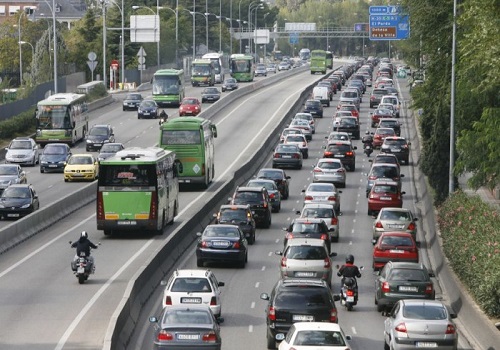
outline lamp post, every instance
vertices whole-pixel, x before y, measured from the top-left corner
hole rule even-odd
[[[103,77],[102,77],[104,85],[107,90],[107,73],[106,52],[106,41],[107,37],[106,20],[105,21],[106,15],[106,4],[104,0],[102,0],[101,5],[102,3],[102,13],[103,33],[103,68],[102,66],[103,72]]]
[[[455,75],[456,53],[456,31],[457,9],[457,0],[454,0],[453,5],[453,16],[452,39],[452,55],[451,78],[451,90],[450,113],[450,134],[449,157],[449,196],[453,193],[454,189],[454,185],[455,147]]]
[[[210,15],[214,15],[216,18],[220,17],[212,13],[206,12],[205,11],[204,15],[206,19],[206,40],[207,52],[208,50],[208,32],[209,34],[208,29],[208,19]]]
[[[203,13],[198,12],[194,11],[189,11],[189,12],[193,17],[193,56],[193,60],[195,57],[195,53],[194,55],[195,47],[195,16],[196,14],[204,16],[206,20],[207,25],[208,27],[208,16],[207,16]],[[208,30],[206,33],[206,40],[207,50],[208,48]]]
[[[19,56],[19,60],[20,80],[20,86],[24,85],[23,84],[23,78],[22,55],[22,50],[21,45],[22,47],[21,40],[21,19],[24,13],[22,10],[21,12],[18,19],[18,36]]]
[[[41,19],[45,20],[48,26],[48,47],[49,65],[49,69],[53,68],[52,67],[52,58],[50,54],[51,43],[51,39],[50,37],[51,33],[50,32],[51,28],[51,24],[47,18],[45,18],[45,14],[44,13],[40,13],[39,15]]]
[[[19,45],[22,46],[23,44],[27,44],[31,46],[32,52],[32,67],[31,71],[33,70],[33,66],[34,66],[36,61],[35,52],[34,46],[29,42],[23,41],[19,41]]]
[[[156,13],[152,8],[145,6],[135,6],[137,5],[132,6],[132,10],[137,10],[141,8],[144,8],[150,10],[155,16],[155,40],[156,38],[156,31],[158,31],[159,35],[158,34],[157,49],[157,66],[160,66],[160,41],[159,37],[161,32],[161,22],[159,16],[159,12],[160,8],[158,5],[158,1],[160,0],[157,0],[157,9]],[[157,17],[159,22],[157,27],[157,25],[156,21]]]
[[[167,9],[171,11],[175,14],[175,18],[176,22],[175,27],[175,58],[176,66],[177,68],[178,60],[178,0],[177,0],[176,7],[176,9],[175,10],[169,7],[159,7],[160,11],[162,9]]]
[[[53,52],[54,72],[53,71],[54,77],[54,93],[58,93],[57,71],[57,45],[56,24],[56,5],[55,0],[52,0],[52,7],[49,3],[48,0],[44,0],[44,1],[52,12],[53,28],[53,42],[54,48]]]
[[[196,59],[195,58],[195,49],[196,45],[195,30],[195,13],[186,9],[181,9],[188,12],[192,17],[193,24],[192,33],[193,33],[192,38],[192,49],[193,51],[192,56],[192,60]]]
[[[248,9],[248,22],[249,34],[250,34],[252,22],[252,17],[251,12],[256,9],[261,5],[261,1],[253,1],[249,4]],[[253,40],[249,37],[248,41],[248,45],[250,50],[251,53],[252,51],[252,45],[251,40]]]

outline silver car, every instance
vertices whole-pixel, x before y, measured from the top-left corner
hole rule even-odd
[[[336,141],[351,141],[351,139],[348,133],[346,132],[341,132],[333,131],[332,133],[331,131],[328,137],[324,137],[327,139],[327,143],[332,143]]]
[[[316,165],[313,170],[313,182],[323,182],[334,183],[337,187],[341,188],[345,188],[346,184],[346,170],[343,165],[340,159],[328,158],[321,158]]]
[[[315,203],[320,203],[329,204],[333,205],[337,213],[341,212],[340,211],[340,194],[343,191],[337,190],[334,184],[330,183],[311,183],[306,190],[301,190],[304,194],[304,204]]]
[[[27,179],[25,171],[21,167],[20,165],[16,164],[0,164],[0,196],[6,188],[12,184],[23,184],[27,183]]]
[[[18,137],[11,141],[9,146],[5,148],[6,152],[5,159],[5,163],[24,164],[34,166],[39,162],[39,150],[38,146],[35,141],[31,138],[25,137]]]
[[[299,119],[293,119],[290,124],[288,128],[294,128],[301,129],[304,135],[308,141],[312,140],[313,129],[312,127],[307,120]]]
[[[336,256],[336,253],[329,253],[324,241],[316,238],[297,238],[292,240],[289,240],[284,252],[278,251],[275,253],[282,256],[280,267],[280,274],[281,278],[318,278],[324,280],[331,285],[332,271],[332,265],[330,257]]]
[[[419,218],[414,217],[412,213],[409,209],[403,208],[387,207],[380,210],[373,224],[372,229],[373,239],[378,239],[383,232],[392,232],[396,231],[407,232],[413,235],[414,239],[416,240],[417,227],[416,222]]]
[[[296,114],[293,119],[296,119],[307,120],[312,129],[312,134],[316,133],[315,132],[315,124],[314,117],[309,113],[299,112],[301,113],[296,113]]]
[[[321,219],[325,222],[328,227],[330,236],[330,240],[333,242],[338,242],[339,238],[339,219],[333,205],[329,204],[321,204],[312,203],[304,205],[304,206],[301,212],[299,210],[296,214],[300,214],[300,218],[317,218]]]
[[[394,306],[384,324],[384,343],[386,349],[402,350],[413,349],[424,349],[457,350],[458,335],[456,326],[451,319],[456,318],[456,314],[449,312],[447,308],[441,301],[433,300],[404,299],[398,301]]]

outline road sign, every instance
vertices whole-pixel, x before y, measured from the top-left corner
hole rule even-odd
[[[97,61],[87,61],[88,66],[89,68],[92,72],[94,71],[96,66],[97,66]]]
[[[111,66],[113,70],[118,70],[119,66],[119,61],[117,60],[112,60],[111,62]]]
[[[138,69],[139,70],[145,70],[145,58],[147,55],[143,47],[141,46],[137,54],[138,58],[138,64],[139,62]]]
[[[292,44],[298,44],[299,42],[299,33],[290,33],[289,36],[289,43]]]
[[[97,57],[96,53],[94,52],[89,52],[88,55],[88,59],[91,61],[95,61]]]
[[[354,26],[354,31],[359,32],[364,32],[368,31],[369,25],[368,23],[356,23]]]
[[[369,11],[369,26],[370,40],[399,40],[408,39],[410,30],[409,25],[409,16],[401,13],[399,6],[370,6]]]

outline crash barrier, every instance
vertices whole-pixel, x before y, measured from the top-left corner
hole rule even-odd
[[[209,224],[213,218],[214,208],[218,208],[222,204],[227,204],[227,198],[232,192],[236,186],[246,182],[257,172],[273,150],[278,140],[280,132],[290,121],[290,117],[301,110],[305,101],[309,96],[310,90],[314,87],[315,83],[304,89],[300,96],[293,104],[279,124],[268,133],[266,140],[259,149],[254,152],[250,160],[237,170],[231,180],[226,181],[215,193],[205,205],[191,218],[182,224],[166,239],[156,255],[151,258],[129,283],[121,302],[111,320],[105,337],[103,350],[126,350],[138,322],[142,307],[149,299],[161,282],[186,250],[192,248],[192,244],[197,239],[196,233],[204,230],[205,226]],[[238,98],[257,89],[253,84],[239,89],[230,93],[239,92]],[[221,109],[213,108],[206,111],[205,118],[210,118]],[[225,100],[223,99],[217,102],[214,106]],[[261,83],[261,87],[269,85]]]

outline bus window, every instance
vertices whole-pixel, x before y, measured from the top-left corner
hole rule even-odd
[[[200,132],[196,130],[162,130],[162,136],[161,145],[177,145],[200,144],[201,141],[200,136]]]

